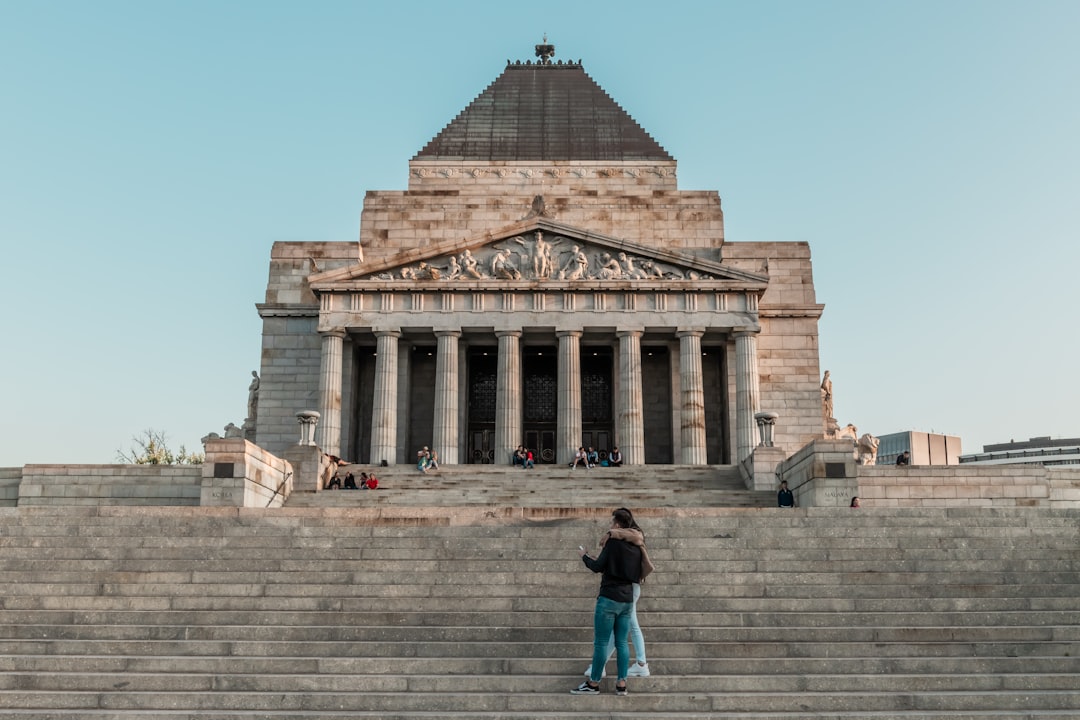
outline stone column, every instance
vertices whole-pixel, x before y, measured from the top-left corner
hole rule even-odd
[[[736,462],[741,462],[752,454],[754,447],[758,444],[757,429],[754,415],[760,411],[759,402],[759,381],[756,346],[757,331],[738,331],[734,333],[735,339],[736,371]]]
[[[681,463],[691,465],[707,465],[707,452],[705,422],[703,373],[702,365],[701,344],[702,330],[683,330],[676,333],[680,341],[680,358],[679,362],[681,383],[680,424],[681,450]]]
[[[559,339],[558,358],[558,402],[557,435],[559,445],[557,449],[557,462],[569,464],[582,441],[580,341],[582,331],[561,331],[556,333]]]
[[[522,442],[522,428],[520,330],[495,332],[498,338],[498,355],[496,401],[494,459],[496,465],[508,463],[512,454]]]
[[[621,330],[616,333],[619,340],[619,370],[620,386],[618,425],[618,443],[625,464],[645,464],[644,444],[643,395],[640,339],[642,335],[642,330]]]
[[[432,449],[437,452],[441,464],[458,464],[458,407],[459,387],[458,342],[461,332],[456,330],[450,331],[436,331],[437,342],[436,373]]]
[[[380,464],[384,459],[389,466],[396,464],[397,450],[397,393],[398,371],[398,339],[401,334],[399,330],[377,330],[375,333],[377,340],[371,431],[371,441],[370,460],[372,464]]]
[[[342,362],[343,342],[346,332],[341,328],[322,332],[322,344],[320,378],[320,407],[321,423],[318,427],[319,446],[325,454],[340,456],[342,376]]]

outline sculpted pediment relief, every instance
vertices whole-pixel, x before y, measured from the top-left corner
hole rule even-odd
[[[414,252],[402,253],[379,263],[363,263],[344,269],[313,275],[310,279],[313,287],[330,285],[342,282],[392,281],[452,283],[462,281],[525,281],[534,282],[734,280],[753,283],[766,283],[768,278],[727,267],[720,263],[690,255],[607,237],[540,219],[526,226],[522,222],[499,233],[486,234],[482,240],[442,243],[421,254]]]

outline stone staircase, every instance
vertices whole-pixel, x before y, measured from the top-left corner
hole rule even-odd
[[[349,491],[294,492],[286,503],[289,508],[307,507],[434,506],[487,505],[529,507],[700,507],[773,507],[776,503],[775,493],[747,490],[736,466],[645,465],[616,468],[571,469],[564,465],[539,465],[530,470],[491,465],[452,465],[422,474],[412,466],[401,465],[386,467],[350,465],[342,467],[342,475],[349,470],[358,478],[361,472],[374,472],[380,481],[377,492]]]
[[[591,611],[599,581],[577,559],[577,544],[594,545],[609,520],[610,507],[420,507],[379,502],[378,506],[265,510],[213,508],[0,508],[0,709],[6,719],[312,720],[318,718],[780,718],[975,719],[1080,717],[1080,511],[1041,509],[795,509],[659,507],[638,509],[658,570],[645,586],[639,609],[653,675],[630,681],[630,697],[615,697],[608,677],[600,697],[571,697],[591,654]],[[351,501],[361,491],[318,494]]]

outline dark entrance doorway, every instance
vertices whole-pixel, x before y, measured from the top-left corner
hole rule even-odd
[[[553,347],[527,347],[523,353],[523,442],[534,454],[534,460],[538,463],[554,463],[556,459],[557,401],[557,350]]]
[[[496,461],[494,455],[497,378],[497,348],[471,348],[468,355],[468,443],[466,463],[475,464],[490,464]],[[498,461],[509,463],[510,459],[506,458]]]
[[[581,354],[582,445],[587,448],[595,448],[599,453],[601,461],[606,460],[612,448],[613,428],[613,393],[612,384],[613,362],[613,350],[609,347],[583,347]]]

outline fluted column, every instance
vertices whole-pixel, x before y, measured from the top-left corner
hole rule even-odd
[[[618,424],[618,443],[625,464],[645,464],[644,441],[643,395],[640,339],[642,335],[642,330],[625,330],[616,332],[619,339],[620,393]]]
[[[441,463],[450,464],[458,464],[459,433],[458,428],[459,367],[458,362],[458,341],[461,331],[436,331],[437,342],[436,373],[432,449],[437,452]]]
[[[345,330],[340,328],[322,332],[321,364],[320,369],[320,410],[321,422],[318,428],[318,444],[325,454],[340,456],[342,375],[342,363],[343,341],[346,334]]]
[[[397,393],[398,371],[398,339],[401,334],[399,330],[380,330],[375,332],[377,342],[371,429],[371,446],[370,459],[373,464],[378,464],[385,460],[389,466],[396,464],[397,448]]]
[[[675,333],[680,341],[680,351],[681,407],[680,418],[681,460],[683,464],[698,465],[707,464],[707,454],[705,420],[703,372],[701,353],[701,338],[704,333],[700,330],[686,330]]]
[[[756,345],[756,331],[738,331],[734,333],[735,339],[736,371],[736,445],[737,454],[736,461],[740,462],[750,456],[758,442],[758,433],[754,416],[759,410],[759,380]]]
[[[508,463],[512,454],[522,442],[522,426],[520,330],[497,332],[498,342],[498,353],[495,428],[495,464]]]
[[[558,403],[557,434],[558,440],[557,463],[570,463],[582,440],[580,341],[581,331],[561,331],[557,333],[559,341],[558,354]]]

